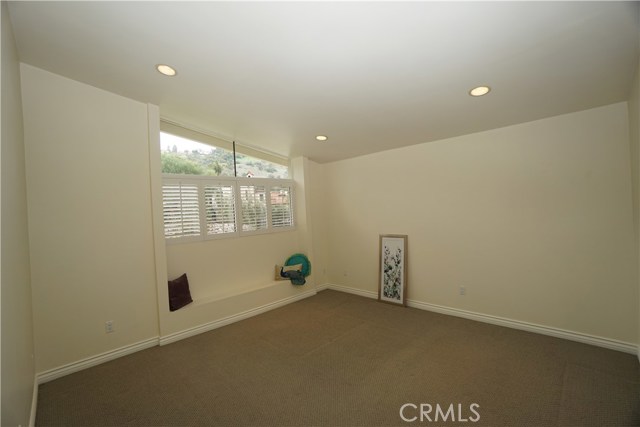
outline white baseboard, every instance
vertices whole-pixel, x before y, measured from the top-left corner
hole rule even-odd
[[[155,337],[100,354],[87,358],[46,371],[36,374],[36,380],[37,384],[42,384],[67,375],[107,362],[132,353],[156,346],[158,345],[158,337]]]
[[[261,306],[236,314],[220,319],[200,325],[181,331],[160,337],[159,344],[164,345],[171,343],[196,335],[233,323],[252,317],[257,315],[283,306],[317,294],[316,288]]]
[[[325,289],[329,289],[343,292],[357,295],[369,298],[375,299],[379,298],[377,292],[359,289],[340,285],[330,284],[329,283],[324,285]]]
[[[34,384],[30,414],[29,423],[29,427],[34,427],[35,425],[36,415],[37,411],[38,393],[38,388],[39,384],[38,383],[37,376],[34,376]]]
[[[552,327],[511,319],[464,310],[437,305],[414,300],[406,300],[409,307],[468,319],[496,325],[560,338],[592,345],[633,354],[637,354],[640,362],[640,351],[636,344],[610,339]],[[327,284],[325,288],[376,299],[378,296],[376,292],[348,287],[339,285]]]
[[[325,284],[317,284],[316,287],[316,291],[319,292],[323,291],[329,288],[329,284],[327,283],[323,283]]]
[[[636,345],[620,341],[567,330],[511,319],[442,306],[412,300],[408,300],[407,305],[411,307],[434,312],[492,324],[541,334],[583,343],[629,353],[636,354],[637,350]]]

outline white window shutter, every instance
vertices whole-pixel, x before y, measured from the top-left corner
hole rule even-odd
[[[174,238],[199,236],[201,232],[200,221],[198,186],[195,184],[189,184],[178,182],[171,183],[167,182],[163,186],[163,204],[165,235],[166,238]]]
[[[265,186],[247,185],[240,185],[240,199],[242,204],[241,208],[242,216],[242,231],[255,231],[267,229],[267,194]]]
[[[163,209],[165,236],[168,242],[176,243],[225,237],[287,231],[295,228],[294,201],[295,196],[294,183],[290,180],[270,180],[264,179],[195,177],[186,179],[179,176],[166,175],[163,179]]]
[[[289,227],[293,227],[293,220],[292,195],[291,187],[283,186],[274,186],[270,188],[271,223],[271,227],[278,228]]]
[[[235,186],[231,183],[205,183],[204,189],[207,236],[230,234],[236,232]]]

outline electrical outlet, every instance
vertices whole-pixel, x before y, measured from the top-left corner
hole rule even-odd
[[[459,289],[459,295],[463,296],[466,295],[466,288],[464,286],[460,286]]]
[[[112,333],[115,331],[114,322],[111,320],[105,322],[105,332],[108,333]]]

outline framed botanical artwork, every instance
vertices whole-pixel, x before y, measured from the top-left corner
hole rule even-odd
[[[384,302],[406,306],[407,278],[407,259],[408,235],[380,235],[379,240],[379,245],[380,249],[379,256],[379,281],[378,300]]]

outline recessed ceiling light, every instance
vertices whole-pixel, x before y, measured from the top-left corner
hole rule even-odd
[[[158,71],[162,74],[168,76],[174,76],[178,73],[177,72],[174,68],[168,65],[163,64],[160,64],[156,65],[157,72]]]
[[[469,91],[469,95],[476,97],[485,95],[491,91],[491,88],[487,86],[479,86],[474,88]]]
[[[323,142],[328,140],[328,137],[324,135],[318,135],[317,137],[316,135],[316,140],[319,141]]]

